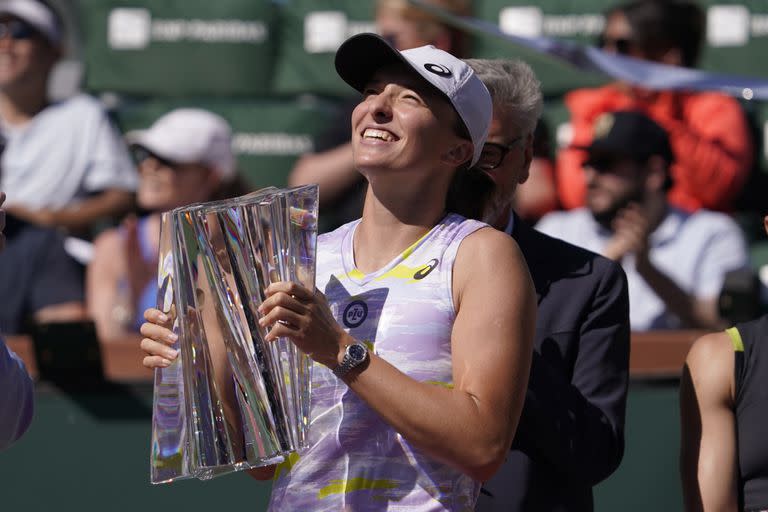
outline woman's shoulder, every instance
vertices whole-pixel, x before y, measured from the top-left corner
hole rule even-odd
[[[524,261],[518,245],[512,237],[505,233],[483,224],[464,238],[457,254],[456,264],[460,272],[463,267],[469,268],[472,273],[478,272],[491,274],[496,271],[500,271],[504,268],[510,266],[519,266]]]
[[[686,357],[686,367],[692,378],[694,385],[698,384],[702,391],[712,396],[716,395],[726,399],[730,394],[734,372],[734,354],[737,349],[731,336],[725,331],[703,335],[694,342]]]

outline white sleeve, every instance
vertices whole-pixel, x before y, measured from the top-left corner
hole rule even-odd
[[[31,423],[34,403],[33,383],[22,362],[13,352],[9,350],[2,339],[0,339],[0,450],[7,448],[25,432]]]
[[[703,245],[697,274],[698,278],[694,282],[693,294],[699,299],[708,299],[718,296],[721,290],[726,273],[730,271],[745,268],[749,263],[748,251],[744,237],[738,225],[729,218],[723,215],[721,219],[711,219],[718,226],[712,230],[706,244]]]
[[[536,230],[555,238],[563,239],[562,232],[563,220],[560,212],[553,212],[545,215],[536,223],[535,228]]]
[[[88,171],[85,177],[84,187],[89,192],[97,192],[102,190],[115,188],[134,191],[137,187],[138,181],[137,173],[123,138],[100,106],[92,105],[96,110],[93,121],[94,125],[89,140],[92,151]]]

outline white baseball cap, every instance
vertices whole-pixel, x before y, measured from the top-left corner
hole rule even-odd
[[[49,6],[41,2],[34,0],[2,0],[0,3],[0,15],[4,14],[13,16],[22,20],[29,24],[42,34],[55,46],[60,46],[62,41],[63,33],[59,19]]]
[[[206,110],[190,108],[183,108],[171,111],[158,119],[149,129],[129,132],[126,137],[130,145],[139,146],[160,157],[178,163],[198,163],[214,169],[224,179],[231,179],[236,171],[235,158],[232,149],[232,137],[230,125],[220,116]]]
[[[400,51],[391,46],[385,39],[374,33],[364,33],[350,37],[339,47],[335,59],[335,67],[341,78],[354,88],[361,92],[376,71],[387,65],[394,63],[403,63],[413,70],[448,99],[464,124],[474,146],[474,153],[471,165],[475,165],[479,159],[487,137],[492,117],[492,101],[488,90],[469,65],[452,55],[431,45]]]

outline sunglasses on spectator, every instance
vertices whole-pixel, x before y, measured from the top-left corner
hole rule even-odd
[[[0,39],[7,37],[9,37],[13,40],[23,40],[30,39],[36,36],[38,32],[29,24],[21,20],[15,19],[0,21]]]
[[[629,156],[607,155],[603,156],[594,156],[585,161],[584,166],[592,169],[599,174],[613,174],[621,164],[627,162],[632,162],[639,165],[642,165],[648,160],[643,158],[637,158]]]
[[[628,55],[634,46],[634,41],[628,38],[609,38],[604,35],[600,35],[597,41],[597,46],[602,49],[611,48],[615,49],[616,52],[622,55]]]
[[[132,152],[135,162],[139,165],[147,159],[152,158],[158,162],[162,166],[167,167],[173,170],[177,170],[181,165],[181,164],[162,157],[141,146],[136,146],[132,148]]]
[[[483,147],[480,158],[475,166],[485,171],[490,171],[500,166],[507,155],[517,142],[518,142],[524,137],[520,136],[515,138],[507,145],[491,142],[487,142]]]

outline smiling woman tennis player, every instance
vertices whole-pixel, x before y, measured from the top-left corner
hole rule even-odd
[[[285,282],[272,284],[261,308],[263,326],[271,326],[269,339],[287,336],[314,360],[309,447],[275,469],[270,509],[276,511],[297,510],[472,510],[482,481],[488,479],[502,463],[511,445],[526,390],[536,310],[534,292],[524,260],[512,238],[455,212],[447,198],[453,180],[477,162],[487,134],[493,106],[487,90],[466,63],[430,46],[399,52],[376,35],[362,34],[345,41],[336,54],[336,68],[341,77],[364,96],[352,115],[352,142],[356,167],[370,182],[362,218],[319,238],[316,291]],[[142,330],[146,367],[165,366],[175,356],[166,342],[170,333],[159,310],[148,310]]]

